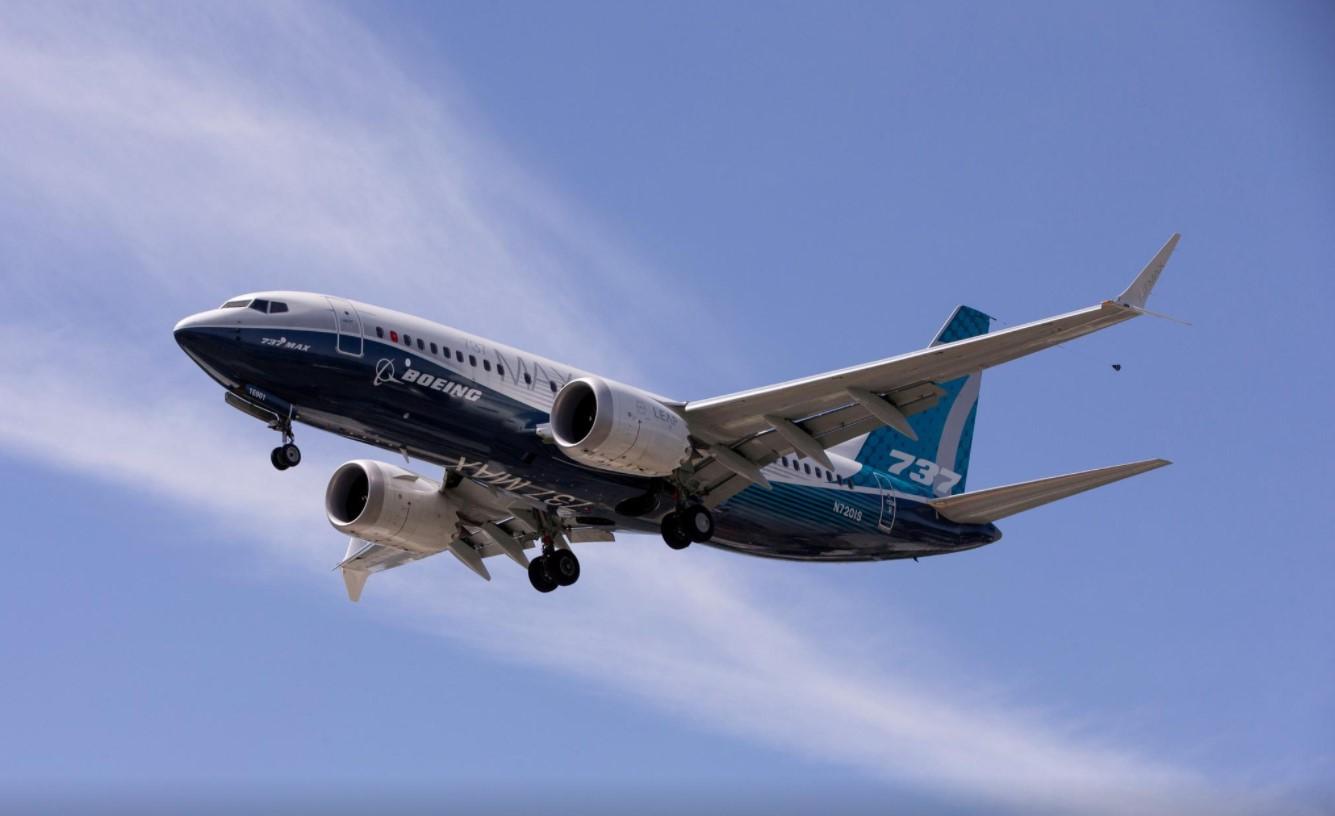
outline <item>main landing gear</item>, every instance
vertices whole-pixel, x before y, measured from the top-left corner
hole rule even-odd
[[[549,593],[557,588],[574,584],[580,576],[580,564],[574,553],[567,549],[557,549],[550,537],[543,537],[543,554],[535,558],[530,563],[528,573],[532,587],[542,593]]]
[[[710,510],[698,504],[689,504],[666,515],[660,523],[661,534],[668,546],[675,550],[680,550],[689,546],[692,542],[703,543],[711,539],[714,532],[714,524]]]

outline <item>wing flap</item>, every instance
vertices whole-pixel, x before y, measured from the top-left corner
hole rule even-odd
[[[993,522],[1017,513],[1171,464],[1166,459],[1152,459],[966,493],[934,500],[929,502],[944,518],[960,523],[984,523]]]

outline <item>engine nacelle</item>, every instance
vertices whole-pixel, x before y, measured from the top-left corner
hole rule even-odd
[[[332,476],[326,490],[326,509],[329,522],[340,532],[372,542],[418,553],[433,553],[441,550],[457,535],[458,509],[440,490],[439,484],[392,464],[370,460],[353,460],[339,467]]]
[[[557,395],[552,408],[551,425],[552,436],[564,453],[582,463],[605,470],[641,476],[668,476],[689,459],[691,448],[687,426],[683,419],[654,398],[642,392],[595,377],[585,377],[569,381]]]

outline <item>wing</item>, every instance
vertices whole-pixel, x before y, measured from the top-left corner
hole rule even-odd
[[[1015,327],[840,370],[770,386],[688,403],[683,410],[692,434],[700,443],[702,458],[695,466],[693,478],[699,494],[713,506],[752,483],[766,484],[758,469],[792,450],[830,466],[823,450],[887,424],[912,436],[906,417],[935,405],[942,392],[939,383],[1022,357],[1139,316],[1153,287],[1180,237],[1175,233],[1120,297],[1091,307]]]
[[[539,502],[460,475],[456,472],[448,475],[440,487],[457,509],[459,523],[455,536],[439,542],[437,549],[408,550],[351,537],[345,559],[335,567],[342,571],[349,599],[358,602],[368,576],[447,551],[483,579],[490,580],[490,573],[483,560],[503,554],[525,569],[530,565],[525,550],[533,549],[544,535],[551,535],[559,547],[567,542],[614,541],[613,532],[605,527],[589,525],[558,514]]]

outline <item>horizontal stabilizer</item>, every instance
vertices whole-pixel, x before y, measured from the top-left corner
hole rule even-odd
[[[1108,467],[961,494],[934,500],[929,502],[944,518],[960,523],[984,523],[993,522],[1020,512],[1171,464],[1167,459],[1154,459]]]

